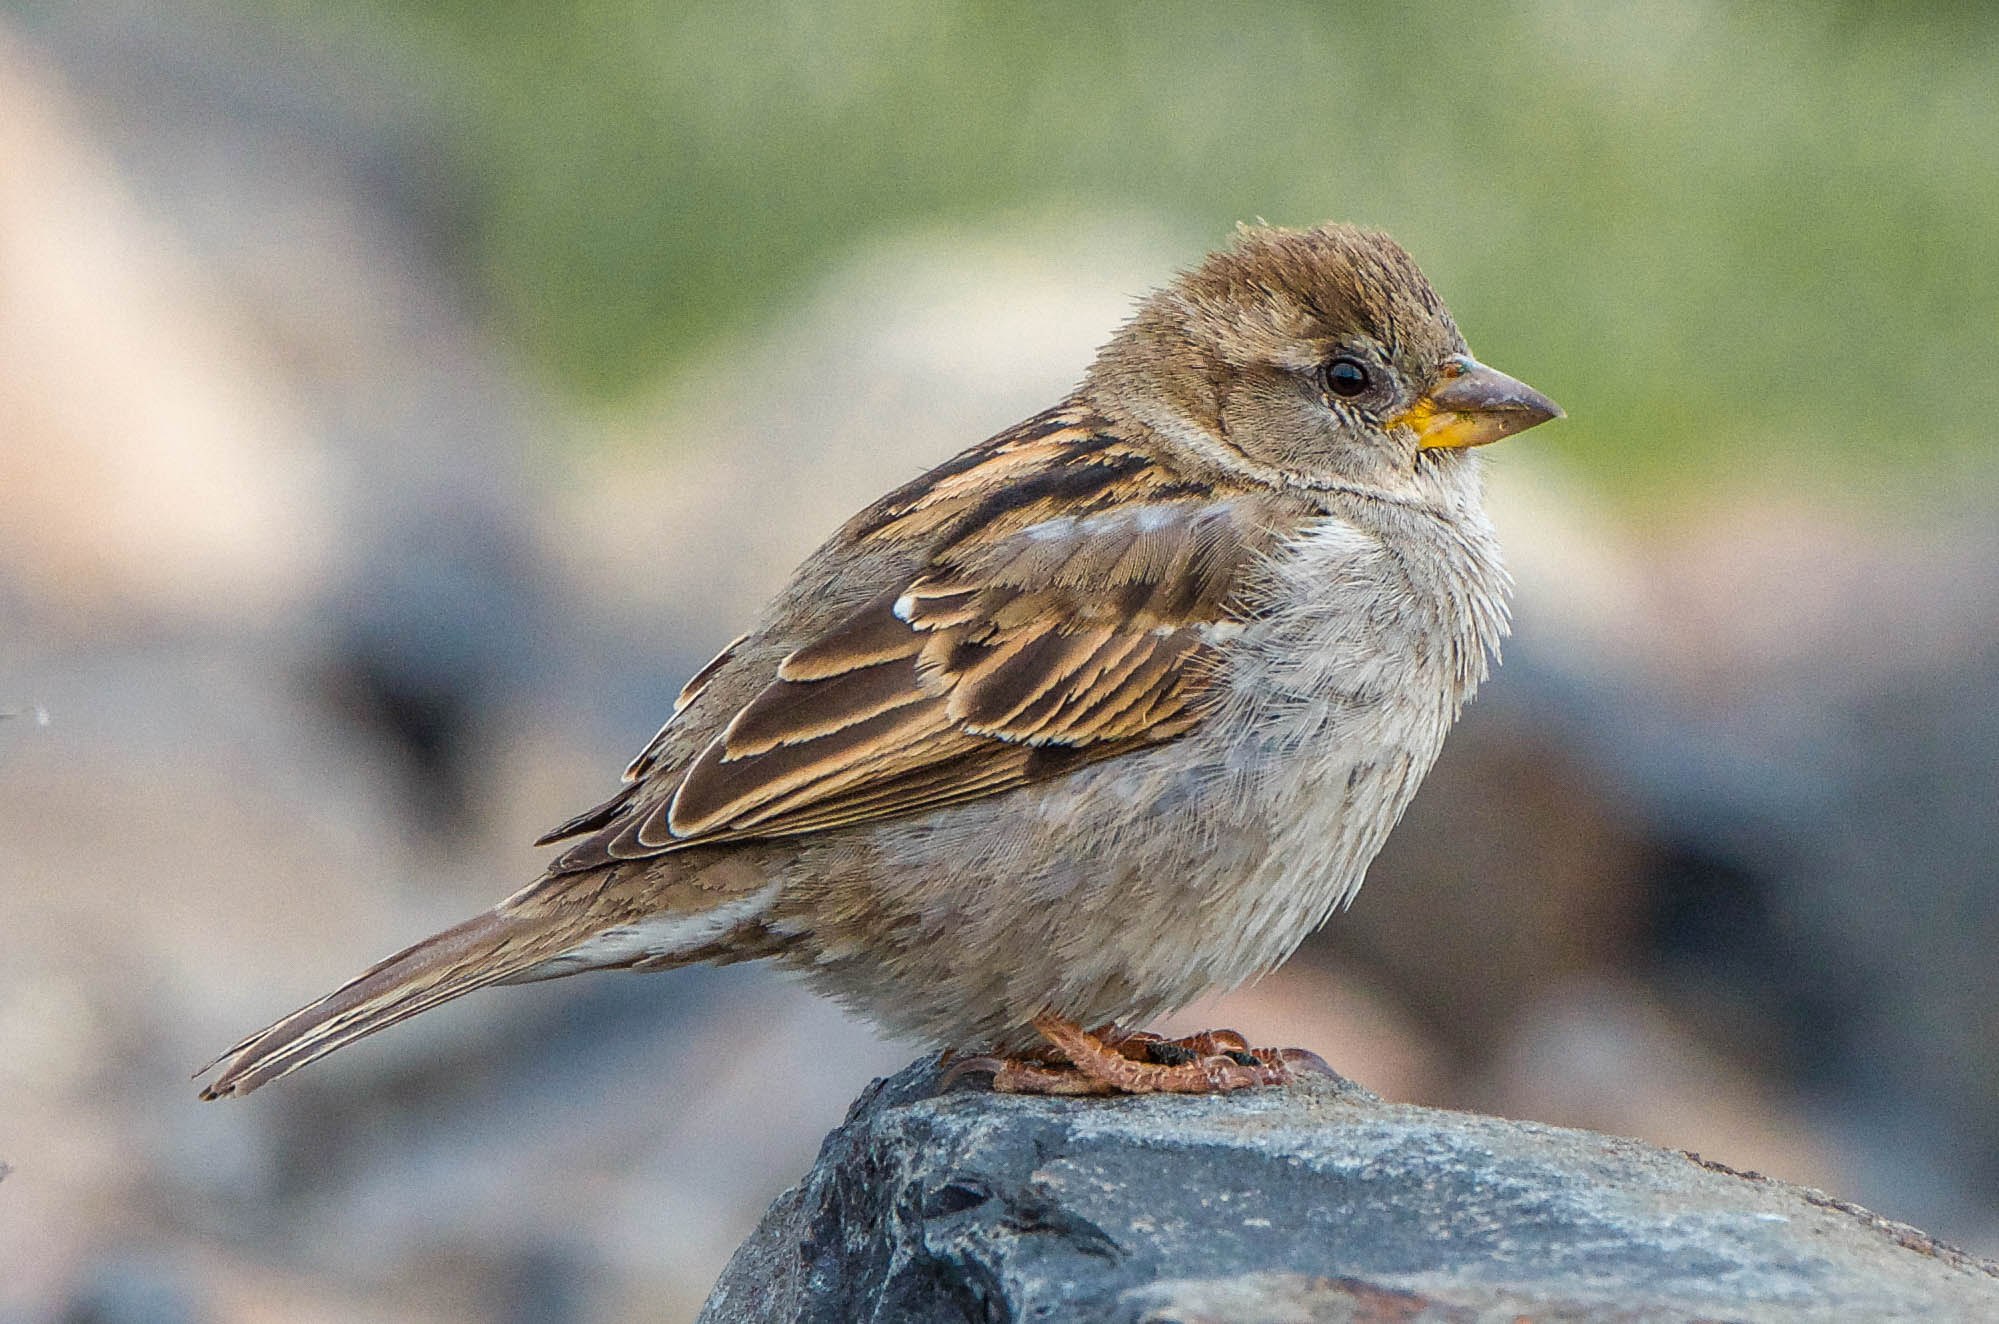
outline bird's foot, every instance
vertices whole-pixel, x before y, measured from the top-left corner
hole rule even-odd
[[[1098,1095],[1126,1093],[1217,1093],[1255,1086],[1284,1085],[1310,1075],[1335,1076],[1323,1060],[1307,1050],[1291,1048],[1250,1048],[1243,1036],[1232,1030],[1214,1030],[1177,1039],[1108,1027],[1094,1034],[1067,1020],[1047,1013],[1034,1020],[1035,1028],[1057,1049],[1069,1065],[1056,1065],[1026,1057],[980,1057],[961,1059],[952,1065],[946,1079],[976,1071],[991,1071],[995,1092],[1068,1095]]]
[[[994,1092],[1073,1095],[1106,1094],[1114,1091],[1077,1071],[1053,1044],[1009,1056],[987,1054],[961,1057],[947,1049],[940,1057],[938,1065],[943,1069],[943,1083],[948,1085],[967,1075],[990,1074]]]

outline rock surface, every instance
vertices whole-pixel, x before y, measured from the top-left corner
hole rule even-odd
[[[1999,1319],[1999,1267],[1818,1192],[1727,1169],[1692,1156],[1604,1135],[1391,1103],[1343,1080],[1224,1097],[1055,1100],[990,1095],[981,1084],[942,1085],[934,1066],[921,1062],[866,1091],[803,1182],[782,1195],[726,1268],[700,1322],[1112,1320],[1132,1324],[1316,1324],[1320,1321]]]

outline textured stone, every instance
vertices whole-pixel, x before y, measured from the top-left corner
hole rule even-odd
[[[1823,1194],[1633,1141],[1537,1124],[1390,1103],[1337,1080],[1229,1096],[1059,1100],[996,1096],[974,1083],[943,1087],[933,1066],[922,1063],[869,1087],[802,1183],[781,1195],[724,1272],[701,1317],[702,1324],[757,1322],[1098,1320],[1150,1324],[1316,1324],[1320,1321],[1681,1320],[1999,1319],[1999,1267]]]

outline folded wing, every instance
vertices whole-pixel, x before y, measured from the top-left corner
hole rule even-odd
[[[554,862],[558,875],[706,843],[796,835],[927,810],[1016,787],[1185,733],[1205,715],[1212,692],[1212,641],[1235,626],[1245,582],[1266,539],[1233,504],[1210,493],[1162,488],[1153,500],[1118,499],[1071,515],[1036,509],[1034,522],[990,520],[947,541],[919,570],[782,658],[769,680],[700,751],[670,778],[658,768],[570,827],[591,833]]]

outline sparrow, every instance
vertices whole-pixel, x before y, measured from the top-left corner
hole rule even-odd
[[[596,971],[768,959],[897,1036],[926,1042],[1007,1092],[1204,1092],[1283,1083],[1324,1065],[1303,1049],[1253,1049],[1231,1030],[1166,1041],[1135,1026],[1271,970],[1352,897],[1507,634],[1509,580],[1483,506],[1480,446],[1563,415],[1553,400],[1474,359],[1445,305],[1405,250],[1381,233],[1330,223],[1310,230],[1256,226],[1143,300],[1063,402],[947,460],[858,513],[800,567],[759,621],[695,674],[611,797],[540,839],[562,847],[538,878],[486,912],[415,944],[225,1052],[203,1098],[244,1095],[349,1043],[476,989]]]

